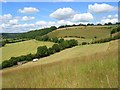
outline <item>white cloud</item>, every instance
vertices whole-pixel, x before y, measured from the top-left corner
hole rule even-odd
[[[116,14],[114,15],[109,15],[105,17],[104,16],[100,22],[96,22],[98,23],[105,24],[105,23],[109,23],[110,22],[114,24],[114,23],[118,22],[118,15]]]
[[[117,10],[117,7],[113,6],[112,6],[108,4],[102,3],[104,4],[99,4],[95,3],[94,5],[88,5],[88,11],[92,13],[103,13]]]
[[[23,16],[22,19],[22,21],[29,21],[35,19],[35,17],[25,16]]]
[[[13,20],[9,20],[8,24],[13,25],[13,24],[17,24],[18,22],[18,20],[16,19],[11,19]]]
[[[74,15],[72,20],[76,22],[87,22],[93,20],[93,15],[90,13],[83,13],[81,14],[76,14]]]
[[[116,18],[117,19],[118,18],[118,14],[114,14],[116,15],[109,15],[101,18],[106,19],[112,19]]]
[[[46,26],[47,24],[47,22],[43,21],[38,21],[37,20],[36,25],[41,26]]]
[[[21,13],[28,14],[30,14],[35,13],[40,11],[36,8],[32,7],[25,7],[22,9],[17,10]]]
[[[60,20],[67,19],[71,18],[75,13],[75,11],[73,9],[69,8],[60,8],[58,9],[52,13],[51,12],[50,17]]]
[[[6,0],[0,0],[0,2],[6,2]]]
[[[70,21],[62,20],[58,21],[57,24],[58,26],[63,25],[73,25],[74,23]]]
[[[3,15],[4,16],[0,15],[0,22],[6,22],[11,19],[12,19],[12,15],[10,14],[5,14]]]

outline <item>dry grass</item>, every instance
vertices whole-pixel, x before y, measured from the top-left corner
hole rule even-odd
[[[37,62],[33,63],[33,62],[28,63],[21,66],[4,69],[2,74],[3,76],[3,85],[1,85],[5,88],[67,88],[107,88],[111,87],[113,88],[118,86],[118,63],[118,54],[117,49],[118,49],[117,45],[118,45],[117,41],[112,42],[98,45],[90,45],[81,47],[81,46],[68,49],[50,56],[42,59]]]
[[[48,36],[53,37],[58,37],[73,36],[78,36],[87,38],[92,39],[96,36],[98,38],[102,38],[110,36],[110,34],[111,28],[108,26],[86,26],[88,27],[82,26],[78,26],[80,27],[72,27],[65,29],[66,28],[62,29],[59,29],[49,33]]]

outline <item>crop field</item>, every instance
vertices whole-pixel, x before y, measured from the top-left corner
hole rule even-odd
[[[3,80],[2,84],[3,88],[113,88],[118,87],[118,40],[114,41],[112,41],[107,43],[99,44],[88,45],[82,46],[78,46],[68,49],[62,51],[47,57],[43,58],[36,62],[29,62],[20,66],[17,66],[5,69],[2,70]]]
[[[78,27],[65,28],[56,30],[49,33],[48,32],[48,36],[53,37],[64,37],[62,38],[67,37],[82,37],[92,39],[95,37],[98,38],[102,38],[110,36],[110,32],[112,28],[113,27],[107,26],[93,26],[95,27],[91,26],[76,26]]]
[[[2,51],[2,60],[6,60],[12,57],[14,57],[28,54],[32,53],[32,54],[36,53],[37,49],[37,47],[45,45],[49,47],[50,47],[54,44],[51,42],[45,42],[33,40],[29,40],[29,41],[20,42],[11,44],[8,44],[1,48],[0,47],[0,51]]]

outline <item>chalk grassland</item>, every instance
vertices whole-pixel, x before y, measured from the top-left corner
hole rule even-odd
[[[82,46],[78,46],[73,48],[67,49],[55,54],[41,59],[37,62],[31,62],[21,65],[23,66],[18,66],[5,69],[4,68],[2,72],[3,78],[3,85],[1,85],[5,88],[67,88],[113,88],[118,87],[118,40],[107,43],[91,45]]]
[[[14,57],[28,54],[32,53],[32,54],[36,53],[37,49],[37,47],[45,45],[49,47],[50,47],[54,44],[51,42],[45,42],[33,40],[29,40],[29,41],[20,42],[11,44],[8,44],[1,48],[0,47],[0,51],[2,51],[2,60],[6,60],[12,57]]]
[[[78,36],[88,38],[90,39],[95,37],[100,38],[102,38],[110,36],[110,32],[112,28],[113,27],[107,26],[93,26],[95,27],[91,26],[80,26],[76,27],[73,27],[65,29],[67,28],[65,28],[56,30],[49,33],[48,32],[48,36],[53,37],[58,37],[73,36]]]

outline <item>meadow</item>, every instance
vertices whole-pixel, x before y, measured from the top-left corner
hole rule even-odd
[[[15,57],[23,55],[30,54],[30,53],[35,54],[37,51],[37,47],[46,45],[46,46],[50,47],[54,44],[51,42],[45,42],[33,40],[27,40],[29,41],[25,41],[11,44],[7,44],[3,47],[0,48],[0,51],[2,51],[2,61],[5,60],[12,58],[10,57]]]
[[[20,66],[17,66],[5,69],[2,70],[3,80],[2,84],[3,88],[117,88],[118,86],[118,40],[114,41],[100,44],[96,44],[81,46],[76,46],[76,47],[64,50],[58,53],[56,53],[52,55],[41,59],[37,62],[29,62]],[[0,72],[1,74],[1,70]]]
[[[49,37],[64,37],[62,38],[67,37],[77,37],[75,36],[80,37],[81,37],[89,39],[93,39],[94,37],[98,38],[102,38],[109,37],[110,36],[110,32],[113,27],[107,26],[93,26],[95,27],[91,26],[78,26],[74,27],[64,28],[58,29],[47,34]]]

